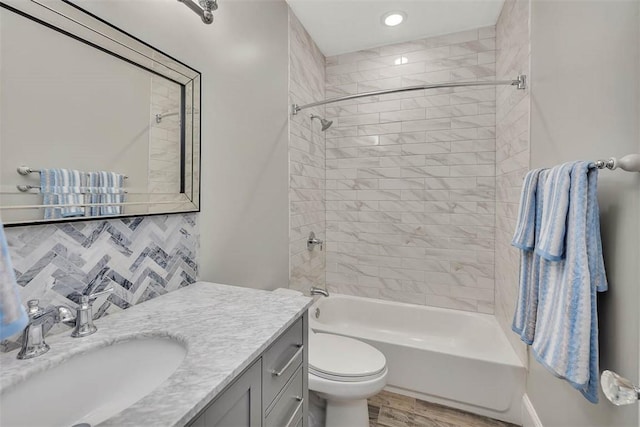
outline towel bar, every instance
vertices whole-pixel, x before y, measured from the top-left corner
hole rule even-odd
[[[619,159],[612,157],[608,161],[602,160],[598,160],[594,162],[596,167],[599,169],[603,169],[606,168],[612,170],[619,168],[625,171],[632,172],[640,172],[640,154],[629,154]]]
[[[41,188],[40,186],[26,185],[16,185],[16,187],[19,191],[23,192],[27,192],[33,189],[37,189],[40,190]],[[88,191],[80,191],[80,194],[106,194],[104,193],[99,193]],[[118,194],[122,193],[126,194],[129,192],[125,190],[125,191],[120,192],[116,193],[107,193],[110,194]]]
[[[32,173],[40,173],[43,171],[40,169],[33,169],[30,167],[24,165],[17,167],[17,171],[20,175],[24,175],[24,176],[28,175]],[[128,176],[123,176],[124,179],[128,179]]]

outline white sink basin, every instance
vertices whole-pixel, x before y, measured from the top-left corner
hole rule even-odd
[[[0,396],[0,426],[5,427],[29,426],[70,427],[83,422],[93,426],[117,414],[148,394],[160,385],[179,367],[187,353],[186,348],[177,341],[166,338],[151,338],[126,341],[93,350],[73,357],[63,363],[48,370],[34,375],[3,392]]]

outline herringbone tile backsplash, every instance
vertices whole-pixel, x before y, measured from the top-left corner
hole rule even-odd
[[[23,302],[32,299],[39,299],[41,307],[51,304],[64,304],[74,308],[80,295],[113,287],[115,292],[97,299],[94,305],[94,318],[125,309],[131,306],[190,284],[196,281],[198,268],[196,255],[199,245],[199,237],[196,214],[179,214],[94,221],[6,228],[7,240]],[[8,350],[16,346],[4,342],[0,350]]]

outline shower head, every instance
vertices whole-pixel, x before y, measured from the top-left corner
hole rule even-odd
[[[321,124],[321,129],[322,131],[326,131],[332,124],[333,122],[329,120],[327,120],[319,116],[311,114],[313,115],[310,116],[312,120],[315,119],[316,119],[320,120]]]

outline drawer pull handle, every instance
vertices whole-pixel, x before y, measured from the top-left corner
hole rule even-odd
[[[297,396],[295,398],[298,402],[298,403],[295,409],[289,419],[285,425],[285,427],[290,427],[297,416],[303,405],[304,401],[303,397]]]
[[[301,344],[297,345],[299,348],[289,361],[279,370],[273,370],[271,371],[272,375],[276,376],[277,377],[281,376],[301,354],[304,348],[305,347]]]

